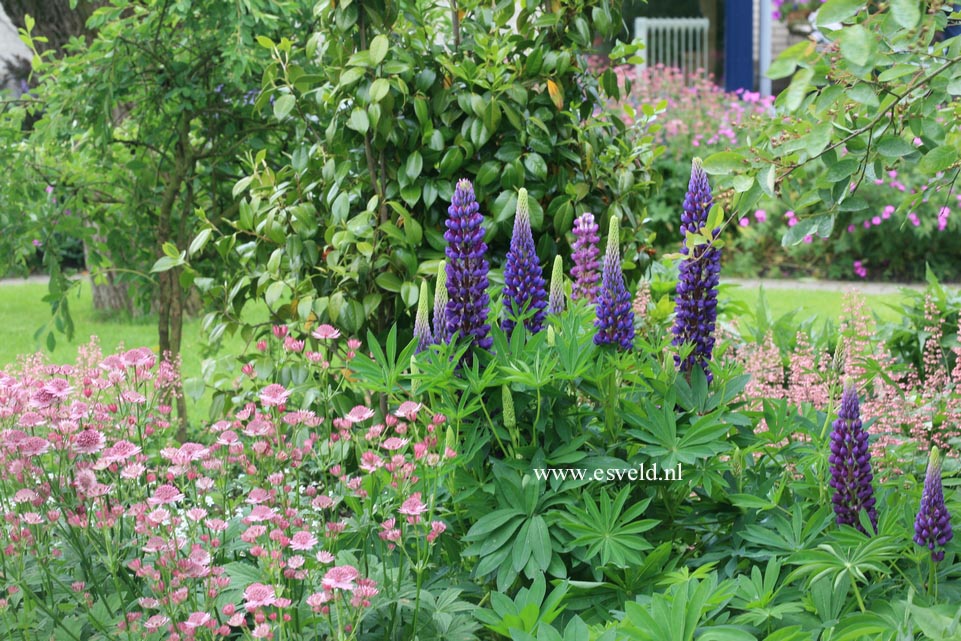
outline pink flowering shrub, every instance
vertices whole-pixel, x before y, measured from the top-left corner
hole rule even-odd
[[[4,639],[56,638],[61,639],[318,639],[406,638],[429,632],[433,623],[420,606],[434,601],[426,592],[427,579],[442,559],[440,542],[448,523],[446,480],[456,456],[445,432],[445,417],[432,414],[412,399],[393,403],[385,416],[363,404],[344,412],[277,381],[295,366],[323,368],[324,362],[299,345],[288,351],[288,333],[278,328],[273,337],[293,356],[268,379],[248,370],[237,382],[238,409],[183,444],[176,443],[168,419],[177,370],[145,348],[102,357],[95,342],[83,349],[75,366],[51,366],[34,357],[0,374],[0,635]],[[332,327],[315,341],[337,340]]]
[[[831,236],[825,240],[813,235],[800,236],[798,244],[786,248],[780,243],[786,233],[801,222],[810,209],[798,213],[788,203],[798,201],[803,193],[783,193],[776,199],[763,199],[755,211],[740,211],[728,222],[723,239],[731,250],[725,252],[725,273],[745,275],[801,275],[846,279],[921,279],[927,263],[946,279],[957,280],[961,263],[954,239],[961,228],[961,193],[942,184],[944,175],[926,176],[912,166],[890,167],[878,165],[860,179],[857,193],[839,210]],[[710,78],[656,65],[638,75],[633,65],[614,68],[620,83],[629,89],[620,101],[628,122],[637,120],[629,131],[641,141],[651,137],[660,147],[653,166],[662,179],[647,204],[647,230],[655,232],[654,242],[667,252],[664,242],[677,237],[678,208],[683,199],[691,160],[696,156],[706,158],[745,143],[774,118],[773,99],[751,91],[726,92]],[[804,177],[800,184],[813,187],[821,177],[820,170],[800,167],[794,174]],[[718,202],[726,206],[726,194],[719,193]],[[922,146],[922,139],[916,138],[913,145]]]
[[[742,397],[752,409],[760,410],[764,399],[782,399],[794,406],[834,411],[839,400],[842,381],[846,378],[856,382],[861,398],[861,413],[871,437],[871,454],[885,473],[895,473],[915,461],[919,451],[925,454],[931,446],[937,446],[956,459],[961,454],[961,366],[951,366],[942,344],[945,322],[929,291],[926,296],[922,362],[918,364],[905,360],[884,338],[886,334],[865,311],[863,297],[855,293],[846,298],[837,342],[832,353],[809,332],[799,331],[785,359],[769,331],[759,342],[748,342],[737,351],[736,359],[751,377]],[[757,431],[766,431],[768,425],[762,418],[756,426]]]

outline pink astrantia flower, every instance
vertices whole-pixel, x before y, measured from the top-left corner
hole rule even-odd
[[[326,591],[314,593],[308,596],[306,600],[307,605],[311,607],[315,612],[319,612],[321,607],[333,599],[333,593]]]
[[[365,451],[361,457],[361,461],[359,465],[360,469],[370,473],[372,473],[384,465],[384,460],[373,451]]]
[[[135,456],[140,453],[141,448],[128,441],[122,440],[117,442],[112,446],[103,451],[98,466],[103,465],[108,466],[113,463],[121,463]]]
[[[184,623],[184,626],[192,630],[205,626],[212,620],[210,614],[200,611],[191,613]]]
[[[355,586],[355,581],[358,577],[359,573],[357,569],[349,565],[343,566],[335,566],[327,571],[323,578],[321,583],[324,588],[328,590],[340,589],[343,590],[353,590]]]
[[[443,533],[446,529],[446,524],[440,521],[431,521],[431,530],[426,537],[429,542],[434,542],[439,535]]]
[[[284,404],[287,400],[291,393],[281,385],[277,384],[270,384],[260,392],[260,398],[262,405],[266,407],[279,406]]]
[[[401,508],[397,511],[401,514],[409,517],[407,521],[414,523],[418,521],[420,515],[427,511],[427,505],[421,501],[421,492],[414,492],[408,499],[403,502]]]
[[[321,324],[312,333],[311,335],[318,340],[332,340],[340,337],[340,331],[328,324]]]
[[[396,437],[390,437],[384,441],[381,445],[385,450],[394,451],[403,448],[409,441],[409,439],[403,439]]]
[[[74,451],[80,454],[90,454],[98,452],[103,449],[105,443],[105,439],[102,433],[93,429],[85,429],[75,436],[73,447]]]
[[[170,484],[165,484],[158,487],[152,496],[147,499],[147,503],[152,506],[164,505],[178,502],[183,499],[185,495],[177,488]]]
[[[417,414],[423,405],[411,401],[407,401],[402,403],[399,408],[395,410],[394,415],[400,418],[410,421],[416,420]]]
[[[245,607],[248,612],[258,608],[271,606],[275,604],[277,599],[274,587],[258,583],[252,583],[244,590]]]
[[[344,417],[349,423],[358,423],[366,420],[374,416],[374,411],[368,407],[357,405]]]
[[[331,552],[325,550],[321,550],[316,553],[315,557],[317,561],[323,564],[328,564],[333,562],[335,558]]]
[[[302,530],[295,533],[290,540],[290,548],[299,551],[308,551],[318,544],[318,538],[312,533],[306,530]]]
[[[165,628],[170,621],[169,617],[159,614],[149,617],[144,623],[144,629],[148,632],[156,632],[163,628]]]

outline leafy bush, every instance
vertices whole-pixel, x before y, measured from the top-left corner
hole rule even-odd
[[[957,280],[959,259],[952,238],[961,223],[953,190],[940,179],[920,171],[916,162],[897,166],[889,158],[875,177],[858,181],[858,200],[837,211],[832,233],[821,239],[815,232],[797,237],[798,245],[783,247],[781,239],[803,219],[805,213],[790,206],[817,179],[819,170],[805,164],[793,169],[787,190],[774,199],[763,195],[751,211],[740,211],[730,221],[722,238],[731,250],[725,253],[725,273],[755,276],[814,276],[836,279],[865,278],[906,281],[923,279],[926,263],[946,279]],[[779,122],[771,99],[762,99],[754,92],[727,93],[707,78],[686,76],[680,70],[653,66],[637,76],[633,67],[614,67],[617,77],[630,81],[630,89],[619,102],[632,113],[641,113],[644,107],[657,110],[649,125],[629,130],[651,136],[666,149],[653,163],[658,188],[647,204],[648,227],[655,232],[654,245],[663,251],[673,251],[678,222],[677,213],[687,187],[688,168],[693,157],[727,153],[730,148],[756,139],[756,132]],[[921,145],[921,137],[911,143]]]
[[[272,106],[273,118],[296,125],[286,156],[257,152],[233,192],[244,196],[238,215],[206,229],[225,264],[225,282],[203,281],[224,315],[211,323],[220,332],[236,326],[237,311],[249,300],[265,300],[278,321],[317,319],[357,331],[371,321],[380,334],[396,320],[409,327],[418,296],[417,278],[433,272],[444,246],[440,226],[457,177],[472,174],[481,209],[490,214],[486,240],[493,248],[505,248],[519,187],[529,190],[532,228],[539,233],[538,252],[542,260],[559,252],[575,214],[588,210],[607,220],[613,214],[637,227],[654,151],[649,139],[626,139],[621,119],[604,108],[596,77],[588,71],[582,54],[591,50],[593,34],[608,34],[618,27],[619,0],[557,3],[552,11],[531,3],[514,18],[514,3],[457,2],[453,11],[412,2],[346,2],[318,5],[317,24],[304,42],[259,40],[274,53],[274,64],[267,70],[258,106]]]

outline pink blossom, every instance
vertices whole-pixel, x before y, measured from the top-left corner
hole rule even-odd
[[[355,406],[344,418],[351,423],[358,423],[366,420],[374,416],[373,410],[364,406]]]
[[[202,627],[208,624],[212,619],[209,613],[197,611],[190,614],[184,624],[189,629],[194,629]]]
[[[144,623],[144,629],[148,632],[155,632],[167,626],[170,621],[169,617],[161,614],[157,614],[148,618]]]
[[[45,439],[38,437],[28,437],[17,443],[17,448],[20,453],[25,456],[38,456],[47,452],[50,447],[50,443]]]
[[[330,590],[338,589],[345,590],[353,590],[355,585],[355,581],[359,575],[358,570],[352,566],[348,565],[342,566],[334,566],[327,571],[322,579],[321,584],[325,589]]]
[[[374,452],[372,451],[365,451],[361,457],[361,461],[359,465],[360,469],[370,473],[372,473],[384,465],[383,459]]]
[[[394,415],[400,418],[404,418],[405,420],[412,421],[416,420],[417,414],[423,406],[419,403],[417,403],[410,401],[404,401],[394,413]]]
[[[101,432],[93,429],[85,429],[78,434],[74,439],[73,448],[78,454],[90,454],[98,452],[105,446],[105,438]]]
[[[260,401],[264,407],[279,406],[284,404],[287,400],[291,393],[281,385],[277,384],[270,384],[260,392]]]
[[[306,530],[302,530],[295,533],[290,540],[290,548],[299,551],[308,551],[318,544],[318,538],[312,533]]]
[[[328,324],[321,324],[313,331],[311,335],[318,340],[332,340],[340,337],[340,331]]]
[[[248,611],[263,607],[267,607],[275,604],[277,599],[274,587],[258,583],[252,583],[244,590],[245,608]]]
[[[749,219],[746,217],[741,217],[739,221],[739,226],[742,227],[748,227],[750,223]]]
[[[183,499],[185,495],[177,488],[170,484],[165,484],[158,487],[152,496],[147,499],[147,503],[152,506],[164,505],[178,502]]]
[[[417,522],[420,515],[427,511],[427,505],[421,501],[421,492],[416,492],[403,502],[398,512],[403,515],[408,516],[408,521]]]
[[[325,550],[321,550],[316,553],[315,557],[317,561],[323,564],[327,564],[332,563],[335,559],[334,555]]]
[[[333,593],[326,591],[314,593],[308,596],[306,600],[307,605],[311,607],[316,613],[325,604],[329,602],[333,599]]]
[[[440,521],[431,521],[431,530],[426,537],[429,542],[434,542],[439,535],[443,533],[446,529],[446,524]]]
[[[390,437],[384,441],[381,445],[383,448],[389,451],[395,451],[400,449],[406,446],[410,439],[403,439],[396,437]]]
[[[756,221],[760,223],[766,222],[767,218],[766,211],[759,209],[754,214]]]

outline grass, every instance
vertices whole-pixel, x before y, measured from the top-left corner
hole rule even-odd
[[[77,355],[78,347],[89,342],[92,336],[98,336],[104,354],[110,354],[122,346],[128,348],[147,346],[158,351],[156,315],[132,320],[107,318],[93,308],[92,293],[88,283],[81,284],[79,296],[71,295],[69,303],[75,326],[75,338],[69,342],[59,334],[55,348],[51,353],[44,344],[46,330],[38,339],[34,339],[35,331],[50,321],[50,307],[41,300],[47,291],[47,285],[27,282],[22,284],[0,284],[0,327],[4,327],[4,337],[0,344],[0,370],[15,363],[19,355],[43,352],[51,362],[61,364],[72,363]],[[185,379],[200,376],[202,363],[207,356],[200,319],[189,319],[184,324],[182,351],[182,374]],[[210,401],[206,395],[194,404],[188,396],[188,415],[195,419],[206,416]],[[240,337],[224,337],[222,353],[241,353],[245,345]]]
[[[795,319],[800,321],[816,316],[818,324],[830,320],[837,326],[842,310],[846,293],[834,290],[796,289],[769,288],[763,291],[770,318],[776,319],[789,312],[796,311]],[[896,321],[899,317],[897,307],[907,299],[901,292],[890,294],[864,294],[866,311],[877,315],[881,321]],[[723,288],[719,298],[723,304],[725,300],[735,303],[744,303],[752,312],[756,309],[760,292],[759,288],[730,287]]]

